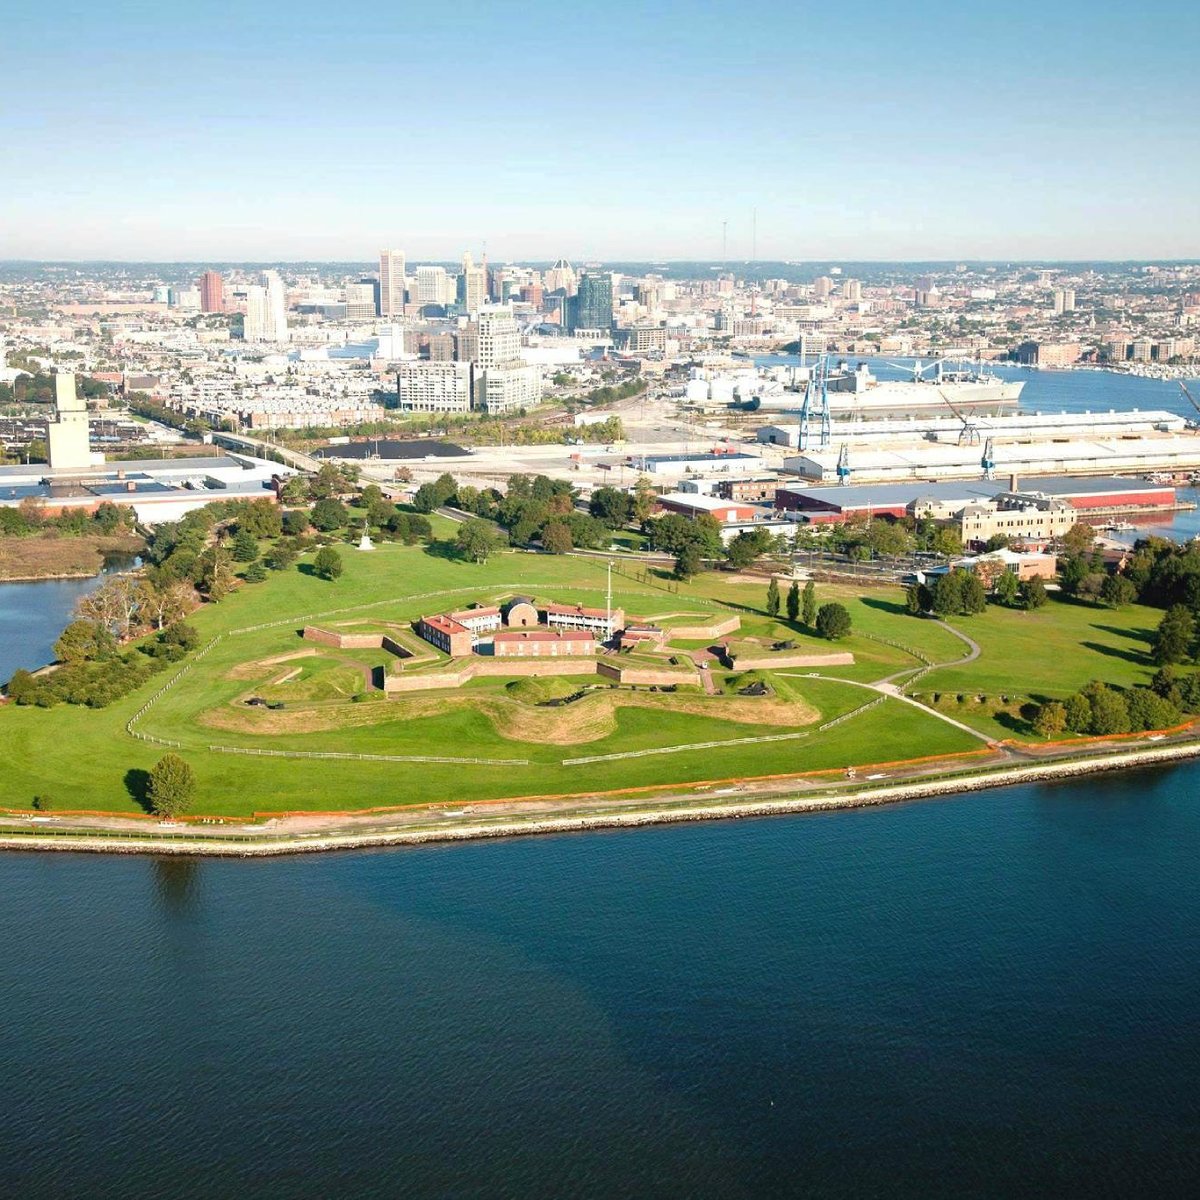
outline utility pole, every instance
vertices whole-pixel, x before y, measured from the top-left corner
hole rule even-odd
[[[614,634],[612,616],[612,582],[611,578],[613,562],[611,558],[607,562],[606,614],[606,627],[608,632],[610,640]]]

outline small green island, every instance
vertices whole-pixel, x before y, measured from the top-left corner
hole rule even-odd
[[[1135,734],[1190,753],[1190,714],[1200,708],[1200,688],[1189,670],[1196,630],[1188,605],[1168,603],[1188,551],[1155,549],[1156,559],[1125,566],[1128,588],[1102,588],[1074,563],[1087,547],[1070,550],[1057,584],[953,570],[909,586],[804,578],[775,544],[722,548],[702,522],[681,522],[648,537],[633,513],[584,515],[552,496],[489,511],[477,496],[425,496],[405,506],[345,482],[293,504],[214,504],[150,533],[145,571],[116,577],[89,597],[58,643],[59,664],[12,678],[0,716],[5,833],[47,836],[49,826],[111,838],[124,818],[140,818],[140,834],[183,820],[192,835],[296,821],[295,837],[347,830],[352,817],[401,820],[412,834],[466,821],[514,832],[565,817],[600,825],[611,815],[716,814],[756,800],[849,803],[889,786],[964,788],[991,782],[997,771],[1079,765],[1101,751],[1124,751]],[[536,508],[543,520],[530,531],[519,526]]]

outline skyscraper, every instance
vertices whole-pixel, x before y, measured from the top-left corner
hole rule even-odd
[[[246,341],[283,342],[289,340],[286,313],[286,295],[282,281],[276,271],[265,271],[262,285],[247,287],[247,308],[243,336]]]
[[[280,342],[288,341],[288,329],[286,313],[286,292],[281,278],[277,272],[268,269],[263,275],[266,291],[268,340]]]
[[[572,295],[576,292],[577,282],[576,274],[567,259],[561,258],[545,273],[544,284],[546,293],[562,290],[568,295]]]
[[[577,292],[568,302],[568,330],[572,332],[579,330],[593,330],[610,331],[613,324],[613,286],[612,275],[607,272],[584,271],[579,279]]]
[[[471,314],[477,313],[487,300],[487,271],[486,264],[479,266],[474,265],[471,254],[467,251],[462,257],[462,271],[458,283],[458,301]]]
[[[403,313],[405,298],[405,255],[401,250],[380,250],[380,291],[379,314],[386,317],[400,317]]]
[[[221,313],[225,311],[224,286],[222,276],[217,272],[209,270],[202,275],[199,284],[202,311],[210,313]]]

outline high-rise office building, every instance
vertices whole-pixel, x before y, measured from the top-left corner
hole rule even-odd
[[[348,320],[364,321],[373,319],[376,314],[376,298],[374,281],[366,280],[347,285],[345,290],[346,300],[346,316]]]
[[[470,314],[476,314],[487,301],[488,277],[486,263],[479,266],[474,265],[470,252],[465,252],[462,259],[462,272],[458,279],[457,300]]]
[[[549,293],[561,290],[568,295],[575,294],[577,286],[577,276],[570,264],[565,258],[560,258],[545,274],[544,283],[545,291]]]
[[[398,317],[403,315],[405,299],[405,255],[401,250],[380,250],[379,279],[380,283],[379,314],[386,317]]]
[[[416,275],[415,302],[419,305],[443,305],[454,302],[455,295],[455,280],[447,274],[445,267],[425,265],[417,268]]]
[[[224,283],[221,275],[215,271],[209,270],[204,273],[199,282],[201,311],[209,313],[221,313],[225,311]]]
[[[613,276],[607,272],[584,271],[579,278],[577,292],[569,301],[567,306],[568,316],[567,327],[570,332],[581,330],[611,330],[613,323]]]

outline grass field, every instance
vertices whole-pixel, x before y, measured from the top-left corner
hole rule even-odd
[[[475,600],[495,601],[515,591],[600,606],[605,584],[602,560],[505,552],[480,566],[390,543],[369,555],[346,551],[343,578],[329,584],[299,570],[285,571],[198,612],[193,619],[205,639],[221,640],[154,704],[137,727],[148,734],[178,741],[199,780],[198,810],[218,815],[290,810],[311,811],[583,793],[783,774],[977,749],[979,742],[932,714],[889,698],[827,731],[820,725],[877,697],[843,680],[869,682],[937,661],[921,688],[1065,694],[1094,676],[1119,683],[1144,679],[1143,636],[1156,619],[1144,608],[1111,613],[1057,602],[1032,615],[994,609],[960,624],[984,648],[978,663],[957,667],[966,646],[939,624],[906,616],[898,588],[854,594],[845,588],[817,587],[821,602],[838,599],[851,610],[855,633],[835,647],[853,652],[855,664],[816,672],[767,672],[770,696],[704,695],[693,687],[674,694],[602,690],[561,708],[541,704],[596,683],[595,677],[476,680],[466,687],[388,699],[366,690],[370,670],[390,657],[375,650],[342,651],[305,644],[298,634],[304,624],[361,621],[372,630]],[[106,710],[0,708],[0,751],[5,765],[0,802],[23,808],[34,794],[50,793],[57,807],[138,812],[143,776],[165,749],[127,736],[124,724],[162,687],[168,673]],[[684,611],[741,618],[740,637],[795,641],[801,650],[828,651],[832,645],[763,612],[765,587],[709,573],[675,592],[614,575],[614,601],[635,617]],[[968,723],[1010,737],[1013,730],[977,713]],[[298,757],[315,753],[385,755],[389,761]],[[287,703],[281,712],[245,706],[251,695]],[[481,763],[401,761],[418,757],[489,760]],[[214,747],[274,752],[271,757],[217,751]]]

